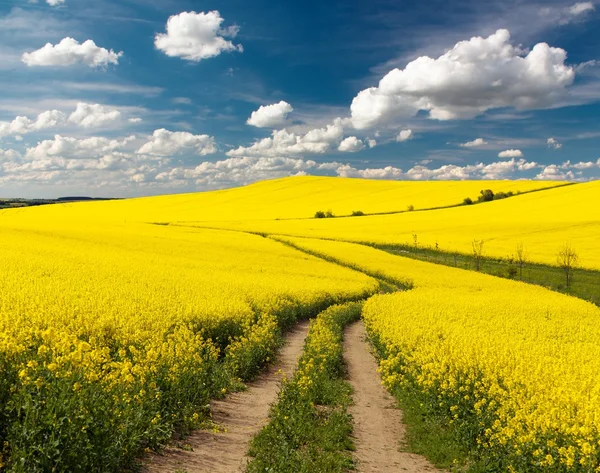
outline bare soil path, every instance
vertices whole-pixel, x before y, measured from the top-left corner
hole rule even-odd
[[[286,342],[279,354],[278,361],[256,380],[248,384],[248,389],[242,392],[231,394],[222,400],[211,402],[212,419],[223,431],[217,432],[202,430],[196,431],[182,442],[186,446],[186,450],[171,447],[166,449],[162,455],[151,455],[143,470],[148,473],[184,472],[189,473],[228,473],[243,472],[248,461],[247,454],[250,440],[267,424],[270,406],[276,401],[283,373],[289,376],[293,371],[301,354],[308,329],[308,322],[302,322],[286,335]]]
[[[354,422],[354,433],[356,448],[355,455],[358,471],[362,473],[390,473],[404,472],[417,473],[438,471],[424,457],[401,451],[401,444],[405,437],[405,429],[402,423],[402,413],[396,406],[395,401],[381,384],[381,380],[377,371],[378,365],[370,350],[370,346],[366,339],[366,332],[362,322],[356,322],[346,329],[344,343],[344,355],[348,370],[348,380],[354,389],[353,404],[350,409]]]

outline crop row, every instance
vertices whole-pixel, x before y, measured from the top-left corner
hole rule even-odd
[[[370,278],[302,254],[273,241],[256,236],[224,232],[196,231],[151,225],[91,227],[55,225],[43,228],[33,222],[30,227],[3,228],[0,237],[0,420],[1,470],[16,472],[112,472],[131,464],[142,449],[156,447],[177,431],[185,431],[202,421],[208,401],[255,374],[274,352],[281,329],[334,303],[363,297],[376,289],[378,283]]]
[[[297,238],[291,240],[296,245],[371,273],[380,273],[412,289],[404,292],[374,296],[364,304],[363,315],[368,331],[380,353],[382,378],[388,388],[412,393],[430,413],[445,418],[457,440],[467,447],[475,457],[483,459],[493,471],[543,472],[596,472],[600,466],[600,310],[592,304],[536,286],[394,256],[372,248],[354,244]]]

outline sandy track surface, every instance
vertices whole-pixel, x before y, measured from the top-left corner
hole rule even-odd
[[[270,405],[276,401],[283,373],[289,376],[293,371],[301,354],[308,329],[308,322],[302,322],[286,335],[286,342],[279,354],[278,361],[256,380],[248,384],[248,389],[239,393],[233,393],[222,400],[211,402],[212,419],[224,432],[217,432],[201,430],[195,432],[181,443],[186,444],[186,449],[168,448],[160,455],[154,454],[149,457],[143,470],[148,473],[162,473],[179,471],[189,473],[232,473],[244,471],[248,459],[247,454],[251,438],[258,433],[263,426],[267,424]]]
[[[356,449],[355,455],[358,471],[362,473],[385,473],[408,472],[415,473],[439,471],[428,462],[424,457],[401,451],[400,447],[405,435],[405,429],[402,423],[402,413],[396,406],[395,401],[382,385],[377,369],[378,365],[370,350],[370,346],[366,340],[366,332],[362,322],[358,322],[346,328],[344,344],[344,355],[348,370],[348,380],[354,389],[353,404],[350,409],[354,422],[354,433]]]

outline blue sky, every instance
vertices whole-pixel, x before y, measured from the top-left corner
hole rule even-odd
[[[42,0],[0,2],[0,196],[55,197],[64,195],[131,196],[222,188],[285,175],[305,174],[394,179],[594,179],[600,177],[600,7],[591,2],[456,1],[286,2],[127,0]]]

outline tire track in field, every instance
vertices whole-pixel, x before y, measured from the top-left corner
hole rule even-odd
[[[397,407],[394,399],[381,384],[381,379],[377,372],[378,365],[370,350],[370,346],[366,340],[366,333],[363,321],[352,324],[345,330],[344,343],[344,356],[348,371],[348,380],[353,388],[353,403],[349,410],[354,422],[355,456],[358,471],[362,473],[392,473],[403,472],[418,473],[439,471],[422,456],[401,451],[401,444],[405,437],[405,428],[402,422],[402,413]]]
[[[225,399],[211,402],[212,420],[224,431],[216,432],[205,430],[199,430],[192,433],[184,442],[190,449],[184,450],[170,447],[165,450],[162,455],[154,454],[150,456],[143,470],[147,473],[173,473],[177,471],[189,473],[227,473],[244,472],[248,459],[247,454],[250,440],[268,423],[269,409],[276,400],[282,377],[282,372],[289,377],[295,368],[302,351],[308,328],[308,321],[298,323],[287,335],[284,347],[279,352],[278,361],[256,380],[248,383],[246,391],[230,394]]]

